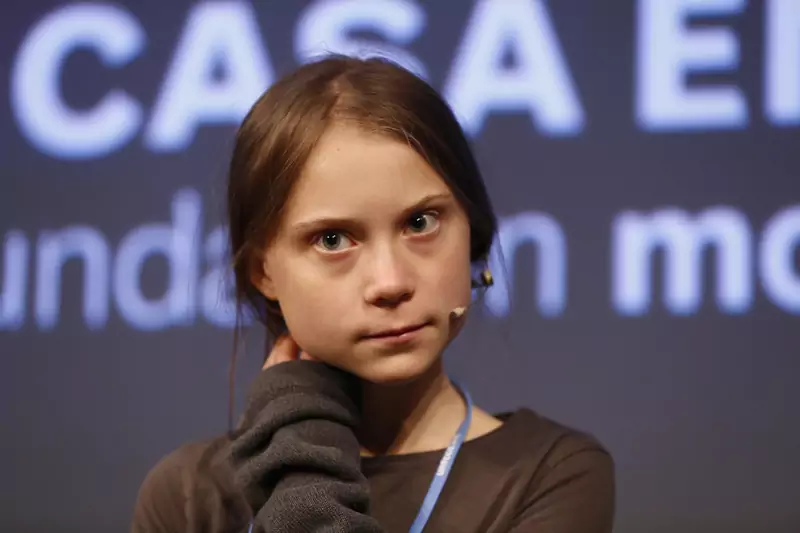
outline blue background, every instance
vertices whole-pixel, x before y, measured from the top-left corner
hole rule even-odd
[[[140,2],[117,3],[7,2],[0,8],[0,237],[0,352],[5,369],[1,376],[0,531],[126,531],[138,485],[158,459],[183,442],[219,434],[226,428],[227,374],[232,339],[221,234],[225,170],[237,121],[269,81],[304,61],[303,30],[329,50],[350,52],[375,48],[418,70],[447,95],[468,128],[500,217],[505,270],[494,263],[497,280],[446,357],[450,371],[468,384],[477,402],[494,412],[528,405],[542,414],[589,431],[609,446],[618,467],[618,532],[795,532],[800,530],[800,429],[798,425],[800,350],[800,150],[800,4],[792,0],[491,1],[477,2]],[[107,130],[98,122],[78,126],[112,90],[129,101],[133,115]],[[261,331],[252,329],[238,369],[238,399],[260,363]],[[159,122],[177,109],[189,109],[187,136],[151,137],[183,122]],[[485,120],[478,122],[453,86],[485,105]],[[116,42],[116,56],[100,54]]]

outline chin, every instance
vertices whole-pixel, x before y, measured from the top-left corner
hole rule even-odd
[[[362,365],[350,371],[362,379],[378,385],[401,385],[412,382],[428,373],[439,360],[439,351],[415,350],[409,352],[386,355],[381,354],[372,356],[365,359]]]

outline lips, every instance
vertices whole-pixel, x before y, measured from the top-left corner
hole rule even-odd
[[[408,333],[414,332],[425,327],[427,323],[418,324],[404,327],[384,330],[366,335],[366,339],[376,339],[398,337]]]

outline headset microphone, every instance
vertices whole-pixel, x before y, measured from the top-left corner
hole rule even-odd
[[[451,311],[450,316],[453,319],[458,319],[462,317],[466,313],[467,307],[465,306],[461,306],[455,308]]]
[[[493,278],[490,271],[487,267],[481,273],[478,279],[472,281],[472,288],[487,288],[493,285]],[[465,306],[460,306],[453,309],[450,313],[450,318],[456,320],[461,318],[465,315],[469,305]]]

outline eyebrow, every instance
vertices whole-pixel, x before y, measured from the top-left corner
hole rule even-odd
[[[293,225],[294,229],[299,232],[303,232],[327,228],[344,228],[355,224],[355,220],[351,218],[341,217],[323,217],[299,222]],[[424,209],[438,202],[451,201],[455,198],[450,192],[426,195],[412,205],[404,209],[400,218],[405,218],[416,212]]]

